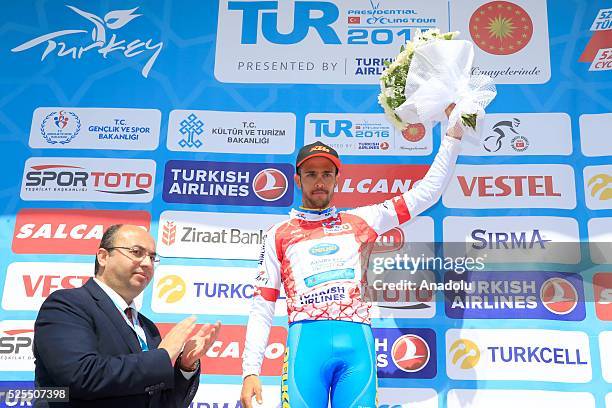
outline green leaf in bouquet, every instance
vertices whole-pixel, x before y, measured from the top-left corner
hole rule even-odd
[[[461,120],[463,124],[464,125],[471,128],[475,130],[476,129],[476,125],[477,115],[475,114],[464,114],[461,116]]]

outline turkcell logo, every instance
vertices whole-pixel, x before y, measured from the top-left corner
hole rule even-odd
[[[290,206],[293,201],[293,165],[287,164],[250,163],[198,161],[184,161],[172,160],[167,162],[164,175],[164,181],[163,200],[169,203],[205,204],[252,206]]]
[[[448,317],[458,319],[541,319],[571,321],[580,321],[585,319],[585,303],[582,277],[576,274],[534,271],[514,272],[480,272],[474,273],[469,272],[461,274],[450,272],[445,275],[445,282],[457,282],[464,279],[466,290],[456,291],[447,291],[445,298],[445,310]]]
[[[374,328],[373,333],[375,340],[375,347],[377,355],[378,378],[425,378],[430,379],[435,377],[437,372],[436,351],[436,339],[435,332],[431,329],[421,328],[417,329],[409,328]]]
[[[339,246],[335,244],[324,243],[320,243],[310,248],[309,253],[312,255],[316,256],[320,256],[331,255],[339,251]]]
[[[293,28],[289,33],[279,28],[278,10],[280,1],[228,1],[227,10],[242,14],[242,23],[241,44],[258,44],[258,39],[263,38],[270,43],[287,45],[299,43],[307,37],[310,31],[316,32],[324,44],[342,44],[336,32],[331,25],[339,18],[339,10],[335,3],[315,1],[295,1],[293,13]]]

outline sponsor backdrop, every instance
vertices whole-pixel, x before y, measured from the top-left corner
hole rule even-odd
[[[440,144],[441,126],[414,125],[404,133],[394,130],[377,106],[378,77],[402,44],[420,29],[460,30],[462,38],[475,42],[474,72],[493,76],[499,92],[485,120],[481,138],[464,141],[458,168],[441,200],[414,223],[388,232],[380,241],[395,251],[399,240],[461,242],[475,257],[487,250],[495,270],[462,275],[422,270],[422,279],[442,282],[464,277],[474,290],[447,294],[426,290],[380,292],[373,312],[379,374],[379,407],[489,407],[501,401],[507,406],[611,407],[612,353],[612,253],[606,243],[612,242],[612,0],[569,0],[281,0],[142,1],[28,0],[4,4],[0,32],[0,147],[2,154],[0,237],[0,386],[28,384],[33,380],[32,331],[38,307],[53,290],[80,286],[93,275],[93,255],[105,226],[127,221],[151,229],[163,259],[154,279],[138,301],[144,313],[158,323],[162,331],[192,312],[203,322],[220,319],[225,326],[203,363],[205,375],[193,407],[236,406],[240,388],[240,367],[255,264],[266,228],[282,219],[301,199],[292,179],[295,156],[302,144],[320,140],[337,148],[346,164],[339,183],[335,204],[345,207],[375,203],[411,188],[426,172]],[[266,407],[279,403],[279,377],[287,332],[285,302],[280,299],[263,368]],[[526,250],[512,265],[504,264],[503,249]]]

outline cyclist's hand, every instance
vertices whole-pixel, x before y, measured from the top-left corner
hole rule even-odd
[[[261,393],[262,389],[260,381],[258,375],[249,375],[243,380],[243,384],[240,398],[243,408],[252,408],[252,397],[255,396],[257,403],[261,405],[263,402]]]

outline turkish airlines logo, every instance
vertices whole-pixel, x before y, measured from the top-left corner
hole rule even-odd
[[[558,278],[553,278],[545,281],[540,290],[540,296],[542,303],[546,309],[555,314],[560,315],[570,314],[576,307],[578,303],[578,294],[575,287],[566,279]]]
[[[494,1],[485,4],[478,8],[471,16],[469,24],[471,36],[475,44],[485,52],[496,55],[506,55],[513,54],[521,50],[528,44],[532,37],[533,33],[533,23],[528,13],[521,7],[513,3],[506,1]]]
[[[429,169],[428,165],[343,165],[343,171],[339,174],[338,182],[333,199],[334,206],[343,207],[353,207],[374,204],[390,199],[407,191],[413,187],[415,183],[423,178]]]
[[[163,226],[162,237],[162,243],[167,246],[170,246],[174,244],[176,240],[176,223],[171,221],[166,221]]]
[[[261,171],[253,178],[253,190],[256,196],[265,201],[276,201],[283,197],[287,190],[288,186],[288,182],[286,177],[283,172],[273,168],[269,168]]]
[[[480,350],[476,343],[470,340],[464,339],[457,339],[452,345],[449,350],[449,357],[454,365],[463,369],[472,369],[477,365],[480,359]]]
[[[186,292],[186,286],[185,282],[182,278],[177,275],[167,275],[160,279],[156,286],[157,294],[158,298],[159,298],[166,303],[175,303],[181,300],[184,296]]]
[[[150,226],[150,213],[143,211],[78,210],[56,209],[22,209],[17,213],[12,245],[13,252],[20,254],[95,254],[104,231],[111,225],[127,223],[138,225],[148,230]]]
[[[401,370],[407,372],[415,372],[419,371],[426,366],[430,358],[430,351],[427,342],[419,336],[411,334],[400,336],[395,342],[392,347],[392,359],[395,365]]]

